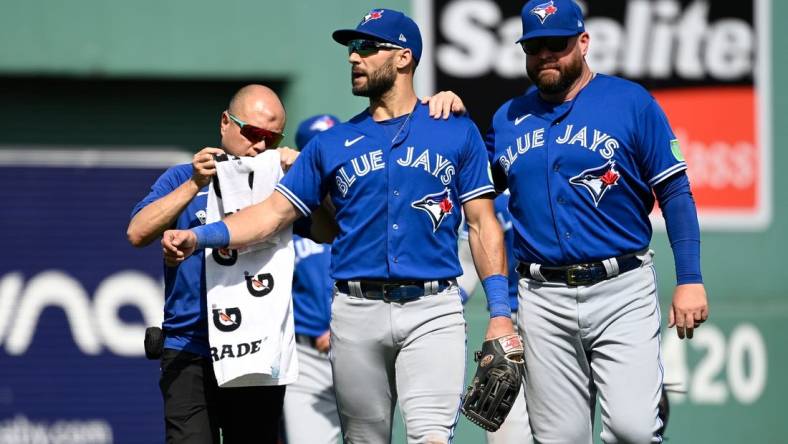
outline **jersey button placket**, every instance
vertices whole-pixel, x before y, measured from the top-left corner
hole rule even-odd
[[[387,229],[387,255],[389,258],[389,276],[396,275],[399,271],[392,266],[399,263],[399,259],[400,253],[397,248],[400,242],[398,237],[399,233],[399,225],[398,220],[400,217],[402,203],[400,196],[400,188],[398,169],[396,165],[397,152],[396,148],[390,147],[386,154],[387,155],[386,164],[387,216],[388,220]]]
[[[549,174],[550,169],[549,165],[554,164],[553,170],[557,171],[555,166],[561,164],[557,158],[560,151],[553,143],[552,135],[555,131],[558,122],[554,122],[546,128],[545,135],[545,158],[547,175],[547,193],[555,231],[559,248],[563,257],[567,257],[567,250],[564,244],[566,232],[562,223],[561,210],[554,202],[561,203],[558,199],[554,199],[555,195],[562,192],[561,174]]]

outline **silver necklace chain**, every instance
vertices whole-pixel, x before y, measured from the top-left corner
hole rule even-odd
[[[402,131],[404,127],[407,123],[412,115],[416,108],[414,107],[413,109],[408,115],[400,126],[398,130],[395,134],[391,141],[392,145],[392,147],[397,138]],[[418,101],[417,103],[416,107],[418,105]]]

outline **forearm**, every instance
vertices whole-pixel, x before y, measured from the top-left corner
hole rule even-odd
[[[300,215],[292,204],[277,191],[262,202],[248,207],[225,218],[223,222],[227,225],[230,235],[229,248],[236,248],[264,241],[283,228],[292,224]]]
[[[494,214],[492,202],[486,199],[477,199],[473,205],[466,205],[466,213],[468,217],[469,241],[471,252],[478,275],[482,283],[487,300],[489,313],[491,318],[502,317],[510,318],[511,314],[508,298],[508,286],[506,257],[504,247],[503,232]]]
[[[134,247],[142,247],[147,245],[157,238],[167,229],[173,225],[178,216],[197,194],[199,187],[193,180],[188,180],[170,193],[162,198],[144,207],[132,218],[127,230],[127,238]]]
[[[469,243],[474,264],[480,280],[483,280],[492,275],[501,275],[506,276],[507,265],[502,232],[498,222],[494,216],[485,218],[475,223],[469,223]]]
[[[657,194],[666,224],[666,228],[673,252],[676,271],[677,285],[697,283],[702,283],[702,279],[700,263],[700,235],[696,208],[686,176],[682,174],[656,189]]]

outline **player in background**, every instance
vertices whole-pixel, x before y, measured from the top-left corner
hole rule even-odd
[[[332,378],[331,364],[328,355],[330,347],[330,322],[334,283],[329,275],[331,248],[329,243],[317,243],[294,233],[293,238],[296,262],[293,279],[293,309],[299,364],[299,376],[296,382],[288,386],[284,403],[284,417],[287,444],[336,444],[340,436],[340,426]],[[322,114],[305,119],[298,127],[296,135],[296,146],[300,151],[312,137],[339,124],[339,119],[332,115]]]
[[[518,323],[525,341],[525,390],[531,427],[536,442],[591,443],[596,399],[601,403],[603,442],[662,442],[658,411],[663,375],[660,354],[661,319],[650,243],[653,230],[648,217],[657,198],[662,210],[675,259],[677,281],[667,326],[676,327],[679,338],[688,338],[708,318],[708,305],[700,268],[700,237],[696,211],[679,145],[661,108],[645,89],[621,78],[592,73],[585,60],[590,40],[580,8],[570,0],[533,0],[525,4],[521,13],[524,34],[518,41],[526,54],[527,75],[539,90],[508,100],[494,115],[487,140],[497,190],[509,189],[515,239],[514,251],[520,273]]]
[[[312,139],[268,200],[240,211],[222,221],[192,230],[175,230],[165,233],[162,242],[169,263],[180,263],[199,247],[234,247],[262,240],[302,216],[308,216],[328,194],[335,207],[339,232],[332,246],[332,273],[337,290],[332,307],[331,334],[331,358],[344,441],[359,443],[389,443],[394,405],[399,402],[410,443],[450,443],[458,416],[465,375],[465,325],[456,277],[462,273],[457,256],[457,232],[461,219],[458,205],[463,205],[470,229],[469,236],[475,265],[483,283],[491,310],[486,339],[501,338],[514,334],[508,300],[505,255],[501,230],[493,211],[489,165],[479,131],[469,118],[452,116],[445,120],[431,118],[428,107],[420,103],[413,90],[413,75],[421,55],[421,37],[416,23],[398,11],[377,8],[365,15],[355,29],[335,31],[333,38],[348,48],[353,94],[368,97],[370,107],[345,123]]]

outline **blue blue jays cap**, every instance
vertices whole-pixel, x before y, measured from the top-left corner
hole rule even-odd
[[[412,19],[401,12],[388,9],[373,9],[365,15],[355,29],[344,29],[333,32],[332,36],[334,40],[343,45],[347,45],[349,41],[356,39],[370,39],[385,42],[410,49],[417,65],[420,59],[422,51],[422,39],[418,26]]]
[[[579,6],[573,0],[531,0],[526,3],[521,11],[523,34],[517,42],[518,43],[531,38],[544,37],[573,36],[585,32],[583,14]]]
[[[310,140],[317,134],[327,130],[340,123],[340,120],[335,116],[327,114],[321,114],[319,115],[313,116],[301,122],[298,127],[295,138],[296,145],[298,149],[303,149]]]

